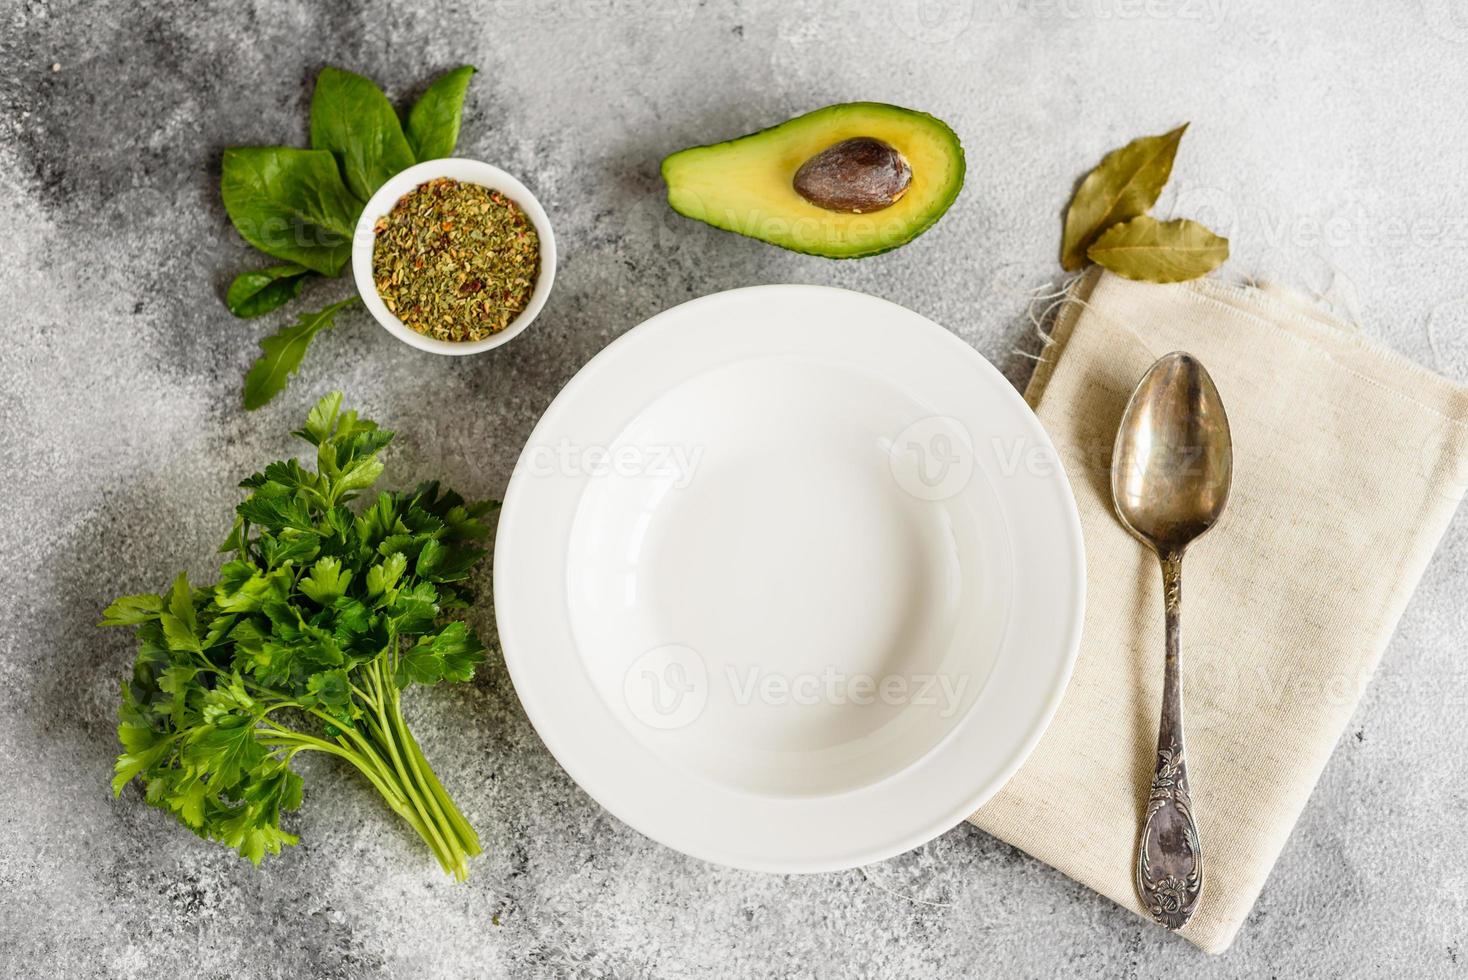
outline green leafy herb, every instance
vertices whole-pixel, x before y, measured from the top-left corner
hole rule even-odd
[[[318,76],[311,106],[310,132],[313,149],[330,151],[339,163],[348,188],[365,203],[379,187],[393,175],[415,163],[416,159],[403,133],[396,113],[384,94],[372,81],[360,75],[333,67],[325,67]]]
[[[1076,271],[1085,264],[1087,249],[1108,227],[1146,213],[1156,201],[1169,178],[1178,146],[1187,128],[1187,123],[1165,134],[1140,138],[1106,155],[1098,166],[1089,173],[1075,192],[1066,215],[1061,256],[1062,268]]]
[[[213,585],[194,585],[181,573],[163,593],[120,597],[104,612],[102,624],[136,627],[139,647],[131,679],[122,686],[114,793],[139,778],[148,803],[171,814],[201,837],[227,844],[255,864],[298,839],[281,828],[282,815],[302,804],[302,781],[290,765],[296,754],[315,750],[353,765],[428,845],[444,869],[462,881],[480,842],[439,781],[402,717],[400,694],[410,684],[468,680],[483,657],[481,644],[466,624],[441,618],[471,601],[467,577],[486,552],[479,546],[496,502],[470,503],[430,482],[410,492],[381,492],[358,514],[346,505],[371,487],[383,469],[378,456],[393,434],[343,408],[340,392],[320,400],[297,435],[316,447],[315,471],[293,460],[275,462],[241,483],[251,493],[237,508],[233,530],[220,550],[232,554]]]
[[[350,261],[352,238],[366,200],[390,177],[420,160],[450,155],[457,141],[464,94],[475,69],[466,65],[437,78],[412,109],[407,134],[383,92],[366,77],[330,66],[321,70],[311,104],[311,150],[286,147],[244,147],[225,150],[220,188],[227,214],[243,238],[261,251],[288,264],[240,274],[230,286],[225,303],[237,317],[261,316],[296,298],[309,275],[339,276]],[[301,318],[261,344],[265,351],[246,378],[245,401],[247,408],[259,407],[279,392],[299,365],[311,340],[346,303],[340,303]]]
[[[267,254],[329,276],[336,276],[350,259],[351,240],[363,203],[351,195],[341,178],[334,156],[327,151],[277,147],[230,148],[224,153],[221,192],[229,218],[245,240]]]
[[[272,266],[238,275],[229,287],[225,303],[235,316],[245,318],[257,317],[275,309],[297,296],[305,283],[314,273],[302,266],[293,263]]]
[[[246,376],[244,387],[244,405],[247,410],[259,409],[284,389],[290,376],[298,369],[311,342],[320,331],[333,327],[336,313],[361,301],[354,296],[318,311],[300,315],[295,322],[260,342],[262,353]]]
[[[406,136],[416,158],[420,161],[453,156],[459,134],[463,103],[469,82],[476,70],[473,66],[466,65],[448,72],[436,79],[418,100],[410,112]]]
[[[1130,279],[1161,283],[1185,281],[1204,275],[1222,264],[1229,255],[1228,240],[1214,234],[1201,224],[1187,219],[1178,219],[1162,222],[1145,215],[1111,227],[1090,247],[1087,254],[1091,260],[1111,271]]]

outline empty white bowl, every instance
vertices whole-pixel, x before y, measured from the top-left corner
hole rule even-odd
[[[366,204],[355,229],[352,252],[354,280],[364,303],[380,324],[401,341],[421,350],[448,355],[467,355],[499,347],[524,331],[534,320],[546,302],[552,287],[556,268],[556,247],[549,219],[538,200],[519,180],[497,167],[471,159],[445,158],[423,162],[404,170],[383,184]],[[538,233],[541,265],[529,303],[521,313],[503,329],[478,341],[451,342],[429,337],[411,329],[389,310],[377,291],[372,271],[376,221],[390,212],[403,196],[422,184],[441,177],[481,185],[503,193],[522,209]]]
[[[887,858],[941,834],[976,810],[1016,771],[1037,742],[1061,699],[1079,645],[1086,570],[1079,520],[1066,474],[1043,428],[1010,382],[962,340],[916,313],[863,294],[815,286],[773,284],[706,296],[660,314],[609,344],[563,388],[530,436],[506,491],[495,546],[494,599],[505,662],[530,721],[567,772],[610,812],[654,839],[707,861],[780,873],[836,870]]]

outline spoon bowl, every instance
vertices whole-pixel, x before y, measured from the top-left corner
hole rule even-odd
[[[1175,352],[1160,358],[1146,373],[1132,395],[1122,419],[1115,444],[1111,474],[1113,499],[1120,519],[1131,533],[1160,554],[1181,549],[1212,527],[1224,510],[1231,485],[1232,461],[1230,429],[1217,388],[1202,364],[1190,354]]]

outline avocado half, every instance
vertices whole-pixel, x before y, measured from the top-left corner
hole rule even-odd
[[[965,163],[962,145],[950,126],[926,113],[872,101],[831,105],[755,133],[724,142],[685,149],[664,158],[661,168],[671,208],[689,218],[799,252],[833,258],[853,258],[883,253],[911,241],[934,224],[957,198],[964,180]],[[807,161],[843,141],[863,138],[880,140],[900,152],[911,169],[910,182],[896,202],[867,214],[818,207],[795,190],[793,177]]]

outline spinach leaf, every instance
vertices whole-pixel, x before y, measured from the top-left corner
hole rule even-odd
[[[236,317],[255,317],[273,311],[299,295],[306,280],[317,274],[337,277],[351,260],[352,241],[365,201],[389,178],[421,159],[449,156],[456,145],[465,90],[476,69],[465,65],[436,78],[412,109],[407,134],[383,92],[368,78],[338,68],[324,67],[318,77],[311,105],[311,150],[283,147],[238,147],[225,150],[220,193],[232,223],[248,243],[285,263],[237,275],[226,295],[226,304]],[[283,389],[317,333],[333,325],[335,314],[356,298],[307,314],[261,342],[262,353],[245,378],[244,401],[247,409],[260,408]]]
[[[298,369],[311,342],[319,332],[334,325],[334,318],[338,312],[359,302],[359,297],[355,296],[317,311],[300,315],[296,322],[283,328],[275,334],[261,341],[262,354],[247,374],[244,386],[244,405],[247,410],[259,409],[286,387],[289,376]]]
[[[477,69],[469,64],[445,73],[435,80],[414,105],[408,118],[407,139],[418,161],[452,156],[459,136],[462,107],[468,84]]]
[[[232,281],[226,296],[226,305],[236,317],[251,318],[270,312],[299,295],[306,280],[316,274],[300,265],[292,263],[241,273]]]
[[[230,219],[245,240],[267,254],[329,276],[336,276],[349,260],[356,220],[364,206],[343,185],[335,160],[329,152],[282,147],[236,147],[224,151],[221,194]]]
[[[351,72],[327,66],[318,75],[311,107],[311,142],[314,149],[330,151],[340,164],[348,188],[364,202],[390,177],[417,162],[404,135],[396,113],[384,94],[371,80]]]

